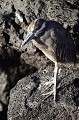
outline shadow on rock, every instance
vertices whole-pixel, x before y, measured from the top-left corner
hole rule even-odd
[[[75,78],[74,83],[74,84],[76,91],[76,95],[74,97],[74,102],[75,102],[77,107],[79,107],[79,78]]]
[[[5,47],[4,45],[1,49],[0,47],[0,119],[2,115],[3,116],[6,117],[1,119],[1,120],[8,119],[6,118],[7,114],[6,116],[7,112],[7,108],[9,100],[9,98],[10,90],[15,86],[17,82],[25,76],[33,73],[37,71],[37,68],[34,67],[30,65],[25,63],[25,62],[21,57],[21,52],[20,52],[15,49],[5,45]]]
[[[0,112],[0,119],[3,120],[7,120],[7,105],[6,105],[0,101],[3,106],[3,111]]]
[[[17,82],[19,80],[25,76],[33,73],[37,71],[37,68],[34,67],[30,65],[25,63],[25,61],[19,56],[21,56],[21,52],[18,51],[10,47],[5,46],[1,49],[3,50],[0,50],[0,66],[2,69],[3,72],[4,70],[7,75],[7,82],[8,80],[10,84],[10,88],[14,87],[14,86]]]
[[[76,16],[78,16],[77,23],[74,25],[73,30],[73,34],[74,32],[73,37],[76,44],[76,50],[79,54],[79,9],[78,11],[78,15]]]

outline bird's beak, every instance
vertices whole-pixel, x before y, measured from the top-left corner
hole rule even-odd
[[[33,39],[34,35],[34,33],[32,32],[27,34],[25,39],[24,40],[21,45],[21,48],[31,40]]]

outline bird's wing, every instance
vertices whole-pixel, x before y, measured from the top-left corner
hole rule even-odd
[[[58,28],[54,30],[53,35],[54,33],[54,37],[51,33],[51,35],[53,42],[54,52],[55,50],[56,56],[57,56],[61,59],[66,61],[75,62],[76,58],[75,47],[73,39],[72,40],[71,36],[67,30],[62,27],[62,29]]]

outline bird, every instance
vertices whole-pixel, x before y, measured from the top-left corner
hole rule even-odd
[[[54,84],[53,90],[47,93],[49,94],[53,94],[54,96],[54,101],[56,101],[56,96],[57,84],[58,72],[59,68],[58,65],[59,61],[61,63],[65,61],[65,62],[69,62],[70,64],[70,62],[75,64],[76,60],[76,53],[74,40],[72,39],[71,35],[68,30],[63,27],[63,25],[56,21],[50,20],[40,19],[36,19],[32,21],[28,26],[26,32],[26,36],[24,40],[23,40],[21,44],[21,48],[30,41],[32,41],[35,46],[44,53],[45,56],[49,59],[55,64],[54,73],[53,81],[51,83],[49,80],[49,84]]]

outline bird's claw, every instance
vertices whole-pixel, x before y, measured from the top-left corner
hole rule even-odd
[[[50,95],[54,93],[54,91],[49,91],[51,92],[44,93],[42,94],[43,96]]]
[[[54,96],[54,103],[56,100],[56,91],[52,90],[52,91],[45,93],[41,94],[44,96],[48,96],[45,98],[47,98],[53,94]]]
[[[46,86],[54,84],[54,81],[47,81],[49,82],[41,83],[42,85],[46,85]]]

